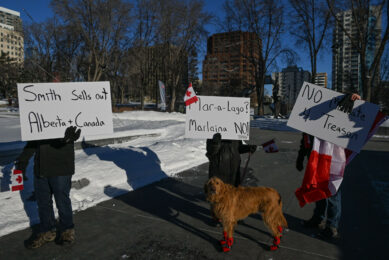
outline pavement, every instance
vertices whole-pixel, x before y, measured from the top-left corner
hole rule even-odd
[[[270,186],[278,190],[283,200],[283,210],[289,226],[281,241],[280,248],[274,252],[267,250],[273,239],[258,214],[249,216],[243,223],[237,225],[234,235],[235,242],[231,252],[222,254],[218,241],[222,236],[222,229],[211,225],[209,206],[203,194],[203,186],[207,179],[208,163],[180,173],[176,178],[167,178],[116,198],[101,203],[96,206],[74,214],[76,229],[76,242],[69,246],[60,246],[52,242],[34,250],[25,249],[22,242],[31,235],[31,228],[12,233],[0,238],[0,259],[235,259],[291,259],[295,260],[354,259],[389,259],[388,243],[389,239],[389,170],[387,162],[389,158],[389,139],[374,139],[368,142],[359,155],[347,166],[343,183],[341,188],[343,208],[340,227],[340,241],[328,241],[317,237],[318,230],[308,229],[302,226],[301,222],[312,216],[314,205],[310,204],[300,208],[293,192],[301,185],[303,174],[295,169],[295,162],[301,134],[293,132],[269,131],[252,128],[250,144],[260,144],[274,137],[279,149],[279,153],[267,154],[260,150],[251,156],[244,185]],[[242,157],[242,167],[247,156]]]

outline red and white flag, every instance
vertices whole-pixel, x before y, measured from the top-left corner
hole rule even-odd
[[[265,152],[268,153],[273,153],[278,152],[278,149],[275,143],[274,139],[271,140],[262,144],[262,146]]]
[[[320,139],[314,137],[313,148],[307,165],[303,182],[301,187],[296,190],[295,194],[302,208],[307,203],[313,202],[330,197],[336,194],[342,182],[344,172],[346,165],[350,163],[357,153]],[[379,111],[366,139],[365,143],[372,137],[379,127],[388,117]]]
[[[320,139],[316,137],[314,137],[313,147],[307,165],[303,182],[301,187],[297,189],[295,193],[301,207],[308,203],[320,200],[335,195],[343,179],[344,170],[346,165],[346,158],[345,149],[336,145]]]
[[[12,175],[11,178],[11,190],[14,191],[23,190],[24,187],[23,182],[23,176],[22,171],[18,170],[14,170]]]
[[[187,90],[184,98],[185,104],[186,106],[190,106],[189,105],[198,101],[198,99],[194,90],[192,86],[192,83],[190,83]]]

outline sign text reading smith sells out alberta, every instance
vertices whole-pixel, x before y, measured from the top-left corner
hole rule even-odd
[[[45,139],[62,138],[67,127],[71,126],[75,126],[81,129],[82,136],[105,134],[113,133],[112,113],[110,87],[109,82],[76,82],[74,83],[18,83],[18,89],[19,105],[20,111],[21,135],[23,141]]]

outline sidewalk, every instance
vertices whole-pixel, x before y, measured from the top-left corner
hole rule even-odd
[[[389,140],[372,140],[347,168],[345,180],[342,187],[343,207],[341,230],[342,239],[336,244],[321,240],[315,237],[316,231],[301,227],[301,221],[312,216],[313,204],[300,208],[293,192],[301,184],[303,173],[297,171],[294,167],[300,137],[300,133],[280,132],[251,129],[252,144],[275,137],[280,153],[266,154],[262,151],[257,151],[251,159],[249,165],[250,170],[246,177],[246,184],[276,187],[282,196],[285,215],[289,225],[289,231],[285,233],[278,251],[272,252],[266,250],[273,239],[258,215],[252,215],[236,227],[235,240],[231,253],[221,253],[218,242],[222,234],[221,228],[210,226],[209,205],[204,199],[203,185],[207,179],[207,164],[182,172],[175,178],[168,178],[74,214],[76,229],[76,243],[68,247],[62,247],[52,243],[35,250],[28,250],[23,247],[23,242],[31,233],[30,229],[19,231],[0,238],[0,259],[299,259],[388,259],[387,245],[389,226],[385,188],[382,195],[376,188],[375,183],[389,183],[387,160],[389,153]],[[107,191],[114,193],[115,187],[106,187]],[[246,157],[242,157],[243,166]]]

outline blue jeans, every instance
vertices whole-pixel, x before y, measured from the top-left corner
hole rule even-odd
[[[55,229],[56,225],[52,197],[54,196],[59,215],[59,231],[63,231],[74,227],[73,221],[73,217],[71,201],[69,195],[71,187],[71,180],[72,176],[39,177],[38,178],[35,174],[34,179],[34,185],[35,193],[38,209],[40,220],[40,232],[46,232]]]
[[[320,220],[321,221],[326,219],[327,225],[331,226],[332,227],[338,228],[341,215],[341,195],[340,188],[337,193],[333,196],[316,202],[316,205],[314,211],[314,218],[316,218]]]

